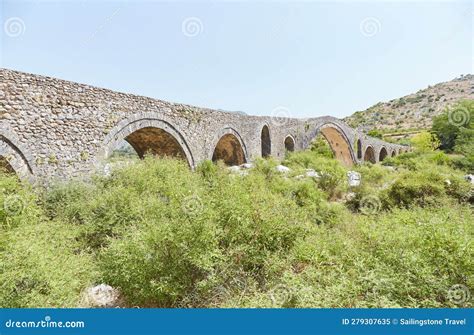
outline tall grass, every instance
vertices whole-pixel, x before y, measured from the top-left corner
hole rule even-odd
[[[55,185],[46,190],[34,190],[5,175],[0,176],[1,202],[8,205],[1,207],[0,268],[0,306],[5,307],[72,307],[81,305],[81,294],[87,287],[104,282],[119,289],[127,306],[164,307],[456,307],[447,297],[447,290],[456,283],[474,288],[473,214],[468,202],[470,189],[459,172],[431,157],[421,156],[414,164],[411,155],[387,161],[396,171],[380,166],[357,166],[362,176],[362,186],[349,189],[346,180],[346,169],[333,159],[304,152],[291,154],[285,162],[293,171],[287,175],[276,172],[273,160],[260,160],[247,176],[233,175],[224,167],[205,162],[192,173],[182,161],[149,158],[117,170],[109,177],[96,177],[90,182],[71,182]],[[380,205],[368,215],[360,210],[367,195],[375,196]],[[300,178],[305,169],[315,169],[325,178]],[[426,167],[442,166],[438,172],[429,172]]]

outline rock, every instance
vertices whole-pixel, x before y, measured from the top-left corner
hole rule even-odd
[[[110,177],[112,173],[112,169],[111,165],[107,163],[107,164],[104,165],[103,170],[103,175],[107,177]]]
[[[390,171],[395,172],[396,170],[396,168],[392,166],[383,166],[384,168]]]
[[[465,180],[471,183],[472,184],[474,184],[474,176],[473,174],[469,174],[469,175],[464,176]]]
[[[285,166],[281,165],[277,165],[275,168],[278,172],[285,173],[287,173],[291,171],[291,169]]]
[[[307,169],[305,173],[305,174],[307,177],[320,178],[320,176],[315,170],[311,169]]]
[[[361,174],[357,172],[353,171],[348,171],[347,174],[348,179],[348,183],[350,187],[355,187],[360,185],[361,181]]]
[[[251,163],[245,163],[239,166],[242,168],[245,169],[250,169],[254,167],[255,166]]]
[[[449,186],[451,185],[451,181],[448,179],[446,179],[445,182],[446,185]]]
[[[236,173],[240,171],[240,167],[238,166],[232,166],[228,167],[228,170],[232,173]]]
[[[100,307],[104,308],[109,307],[115,307],[119,306],[120,302],[120,294],[118,290],[108,285],[104,284],[101,284],[96,286],[86,289],[84,298],[86,306],[96,307]]]

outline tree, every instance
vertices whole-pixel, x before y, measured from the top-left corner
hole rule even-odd
[[[434,118],[432,128],[432,132],[435,133],[441,142],[440,149],[448,152],[452,152],[456,145],[456,141],[463,129],[474,129],[474,100],[463,100],[454,106],[448,109],[442,114]]]
[[[439,147],[440,143],[436,136],[427,131],[422,131],[411,138],[411,143],[414,148],[418,151],[425,152],[433,151]]]
[[[379,138],[382,139],[383,137],[382,131],[381,133],[380,131],[376,129],[371,129],[373,130],[368,131],[367,135],[375,138]]]

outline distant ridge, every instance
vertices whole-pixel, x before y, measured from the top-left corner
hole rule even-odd
[[[376,129],[385,130],[426,129],[431,127],[433,117],[442,113],[445,108],[453,105],[460,100],[467,99],[474,99],[474,75],[467,74],[446,82],[439,83],[435,85],[406,96],[386,102],[380,102],[363,111],[358,111],[343,120],[351,126],[367,130]]]

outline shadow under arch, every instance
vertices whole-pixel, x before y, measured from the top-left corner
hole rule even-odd
[[[374,163],[376,163],[375,152],[372,146],[368,146],[365,151],[364,156],[364,161]]]
[[[262,128],[261,131],[261,137],[260,135],[261,141],[261,156],[265,158],[265,157],[269,157],[271,154],[271,140],[270,133],[268,125],[265,124]]]
[[[239,133],[234,129],[230,127],[226,127],[219,132],[214,138],[213,143],[216,143],[214,147],[213,147],[211,159],[214,162],[221,160],[227,165],[239,165],[247,162],[248,160],[247,150],[245,145]]]
[[[284,141],[285,150],[289,152],[293,152],[295,149],[295,142],[294,138],[290,135],[287,135]]]
[[[360,139],[357,139],[356,143],[357,159],[360,160],[362,159],[362,144]]]
[[[311,139],[315,138],[319,133],[322,134],[327,141],[336,158],[337,159],[347,166],[351,166],[355,163],[354,154],[350,142],[348,138],[342,129],[336,124],[331,122],[324,124],[311,133],[309,137]]]
[[[379,153],[379,162],[383,161],[388,155],[388,152],[386,148],[384,147],[382,147]]]
[[[158,156],[176,157],[185,160],[191,168],[195,167],[194,159],[191,151],[186,141],[180,132],[170,123],[161,119],[153,117],[146,117],[134,116],[122,121],[116,126],[111,131],[104,141],[105,150],[102,154],[103,158],[108,158],[120,142],[124,140],[130,144],[141,158],[148,153]]]

